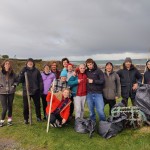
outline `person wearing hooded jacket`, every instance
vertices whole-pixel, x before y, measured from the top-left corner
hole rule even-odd
[[[107,62],[105,66],[105,74],[104,72],[105,82],[103,92],[104,101],[105,105],[108,104],[109,104],[109,113],[111,116],[111,110],[116,103],[116,101],[121,95],[121,88],[120,79],[117,73],[113,71],[113,64],[111,62]]]
[[[144,84],[149,84],[150,86],[150,60],[149,60],[146,62],[147,70],[144,74]]]
[[[29,92],[30,98],[32,98],[34,102],[36,113],[37,120],[38,122],[41,121],[41,117],[40,102],[40,94],[44,93],[43,92],[43,82],[42,77],[40,72],[35,66],[34,60],[31,58],[29,58],[26,63],[26,65],[21,71],[19,75],[19,83],[22,83],[23,91],[23,110],[24,120],[25,124],[28,124],[29,114],[28,102],[27,95],[26,85],[25,78],[25,72],[27,72],[27,74],[29,85]]]
[[[117,72],[120,78],[121,86],[121,95],[123,99],[122,98],[122,103],[126,106],[128,106],[128,99],[131,98],[132,105],[135,106],[135,99],[136,91],[138,87],[138,83],[142,83],[142,76],[135,66],[132,63],[132,61],[130,57],[127,57],[124,62],[123,65],[123,69],[121,69],[118,71]]]
[[[105,121],[104,106],[103,96],[102,93],[105,81],[104,78],[104,74],[97,66],[94,60],[90,58],[86,60],[86,64],[87,68],[86,70],[87,80],[87,101],[90,113],[90,119],[94,121],[96,121],[96,117],[94,109],[95,106],[98,113],[98,115],[100,120]]]

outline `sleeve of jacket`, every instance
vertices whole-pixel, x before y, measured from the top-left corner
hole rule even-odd
[[[43,93],[44,88],[43,81],[40,71],[38,71],[38,79],[40,88],[40,92]]]
[[[15,74],[14,75],[14,84],[12,85],[17,86],[19,83],[19,75]]]
[[[68,83],[67,81],[68,86],[72,87],[78,85],[78,77],[76,77],[72,76],[68,81]]]
[[[145,72],[143,77],[144,83],[144,84],[148,83],[146,81],[146,72]]]
[[[105,83],[104,74],[99,68],[98,70],[98,78],[100,79],[94,80],[93,79],[93,83],[103,85]]]
[[[20,72],[18,76],[18,85],[20,83],[24,83],[25,81],[25,77],[24,73],[26,72],[26,67],[24,67]]]
[[[119,76],[120,78],[121,76],[122,70],[121,69],[116,72]]]
[[[138,71],[140,70],[136,70],[136,78],[138,83],[142,83],[142,76],[140,72]]]
[[[117,86],[116,93],[117,91],[116,96],[119,97],[121,96],[121,87],[120,78],[118,74],[116,74],[116,88]]]

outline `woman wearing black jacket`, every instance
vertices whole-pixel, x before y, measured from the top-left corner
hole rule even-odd
[[[135,106],[135,99],[136,91],[138,87],[138,82],[141,83],[142,81],[142,76],[135,66],[132,63],[132,62],[131,58],[127,57],[124,62],[123,65],[123,69],[121,69],[117,72],[120,78],[121,86],[121,94],[123,99],[122,101],[125,105],[126,107],[128,104],[128,98],[131,98],[132,105]]]
[[[19,78],[19,82],[22,83],[23,89],[23,102],[24,108],[23,112],[25,124],[28,124],[29,114],[28,101],[27,97],[27,93],[25,79],[25,72],[27,72],[27,75],[29,83],[29,92],[30,98],[32,98],[34,102],[36,113],[37,121],[41,121],[41,117],[40,102],[40,94],[44,93],[43,92],[43,82],[40,71],[35,67],[35,64],[33,59],[31,58],[30,57],[27,61],[26,65],[22,70],[20,73]]]
[[[149,60],[146,62],[147,70],[144,74],[144,84],[150,84],[150,60]]]
[[[0,123],[0,127],[2,127],[4,125],[4,121],[6,116],[7,110],[8,112],[8,118],[7,125],[12,125],[12,109],[14,97],[14,94],[16,90],[17,81],[17,77],[12,68],[11,62],[9,60],[5,60],[2,64],[1,66],[2,70],[0,72],[0,98],[2,107],[2,111]]]

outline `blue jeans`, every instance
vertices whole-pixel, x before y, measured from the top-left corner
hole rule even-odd
[[[102,94],[90,93],[88,93],[87,96],[87,100],[88,106],[90,113],[90,119],[96,121],[96,119],[95,110],[94,108],[95,106],[100,120],[103,121],[107,120],[105,119],[104,108],[104,103]]]

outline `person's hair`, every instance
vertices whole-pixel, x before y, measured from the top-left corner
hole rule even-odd
[[[130,68],[135,68],[136,70],[136,66],[133,64],[131,64]],[[123,65],[123,69],[126,69],[126,66],[124,62]]]
[[[71,94],[71,90],[68,88],[63,88],[62,91],[63,93],[66,89],[69,93],[70,94]]]
[[[113,62],[107,62],[105,66],[105,72],[106,70],[107,65],[111,65],[112,67],[112,72],[114,68],[114,67],[112,63]]]
[[[68,58],[63,58],[61,61],[63,65],[64,60],[65,62],[66,60],[68,64],[70,62]]]
[[[12,62],[8,59],[7,59],[3,61],[1,65],[2,71],[3,75],[4,74],[8,73],[9,75],[13,75],[14,72],[12,66]],[[5,67],[4,67],[6,62],[9,62],[10,63],[10,67],[8,72],[6,72]]]
[[[94,63],[94,60],[90,58],[86,60],[86,64],[89,63]]]
[[[44,70],[47,65],[49,68],[50,68],[49,64],[47,62],[43,67]]]
[[[79,67],[80,69],[80,66],[84,66],[86,69],[86,65],[84,64],[80,64]]]
[[[56,64],[56,68],[57,66],[57,62],[56,61],[52,61],[50,64],[50,68],[55,62]]]

